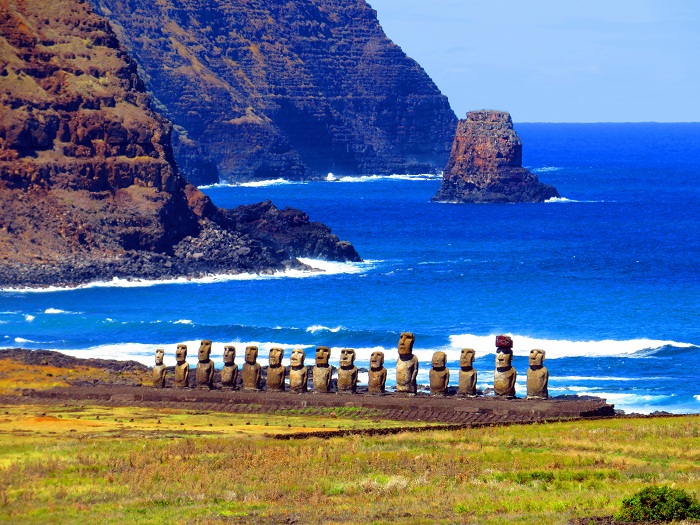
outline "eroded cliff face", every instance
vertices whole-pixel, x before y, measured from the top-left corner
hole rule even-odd
[[[457,120],[448,103],[421,67],[386,37],[373,11],[364,0],[298,0],[290,3],[273,0],[207,0],[206,4],[195,0],[92,0],[100,11],[111,20],[143,70],[148,87],[163,106],[176,131],[175,154],[187,178],[196,184],[216,181],[217,175],[228,181],[283,178],[292,179],[325,177],[329,172],[341,175],[438,172],[447,160]]]
[[[276,244],[237,229],[235,222],[181,176],[173,160],[170,124],[153,110],[135,65],[105,19],[95,14],[89,4],[80,0],[0,0],[0,226],[0,285],[71,284],[110,277],[141,277],[154,278],[210,272],[266,271],[296,264],[294,255],[317,256],[311,249],[297,254],[299,241],[305,243],[310,230],[338,250],[326,249],[322,255],[337,260],[359,259],[354,249],[350,251],[324,226],[311,223],[299,210],[287,210],[288,215],[304,218],[306,225],[297,239],[293,222],[270,225],[287,232],[286,244]]]
[[[437,194],[432,200],[446,202],[496,203],[541,202],[554,197],[559,197],[557,190],[552,186],[540,183],[536,175],[522,167],[522,143],[514,129],[510,114],[502,111],[483,110],[469,112],[466,119],[462,120],[458,124],[450,157],[444,172],[441,186]]]

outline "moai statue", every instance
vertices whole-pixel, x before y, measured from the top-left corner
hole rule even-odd
[[[432,361],[432,367],[429,373],[430,383],[430,391],[431,395],[446,395],[449,383],[449,371],[446,366],[447,356],[445,352],[439,351],[433,354]]]
[[[409,332],[402,332],[399,340],[398,347],[399,357],[396,364],[396,392],[415,394],[417,390],[417,385],[416,381],[419,365],[418,359],[413,353],[413,347],[415,340],[415,336]]]
[[[385,394],[385,386],[387,374],[387,370],[384,366],[384,353],[382,352],[376,351],[371,354],[369,376],[368,392],[371,394]]]
[[[238,368],[235,362],[236,350],[234,346],[225,346],[223,357],[224,365],[221,371],[221,381],[224,388],[233,390],[237,387],[238,379]]]
[[[189,385],[189,365],[186,361],[187,355],[187,346],[183,344],[178,344],[176,351],[176,361],[177,363],[175,367],[175,386],[178,388],[187,388]]]
[[[272,391],[285,391],[285,367],[281,365],[284,354],[284,349],[276,347],[270,349],[269,358],[269,365],[267,369],[267,390]]]
[[[210,359],[212,340],[202,340],[200,346],[198,353],[198,362],[196,368],[196,387],[199,389],[212,389],[213,387],[214,370],[215,370],[213,361]]]
[[[496,339],[497,350],[496,357],[496,369],[494,373],[494,391],[497,396],[511,398],[515,398],[515,387],[517,374],[512,365],[513,352],[512,354],[513,343],[511,337],[500,335]]]
[[[257,363],[258,353],[258,346],[247,346],[245,354],[245,362],[243,365],[241,374],[242,376],[243,390],[260,390],[262,382],[262,370],[261,365]]]
[[[166,367],[163,362],[164,354],[164,349],[157,349],[155,356],[155,365],[153,369],[153,388],[165,388],[166,372]]]
[[[469,348],[465,348],[461,350],[460,361],[460,370],[458,392],[459,395],[470,397],[475,397],[476,395],[477,371],[473,368],[473,364],[475,357],[475,351]]]
[[[307,392],[308,384],[308,370],[304,363],[306,355],[302,349],[297,348],[292,351],[290,360],[289,385],[292,392],[300,393]]]
[[[338,392],[347,392],[354,393],[356,392],[358,376],[358,369],[354,364],[356,357],[356,353],[354,349],[345,348],[341,350],[340,363],[340,367],[338,370],[338,375],[337,386]]]
[[[530,351],[529,360],[529,368],[527,372],[527,398],[544,399],[548,398],[548,369],[542,365],[545,358],[545,350],[535,349]]]
[[[312,370],[313,376],[313,387],[315,392],[324,393],[330,392],[330,388],[333,371],[333,367],[329,366],[329,359],[331,351],[329,347],[323,346],[318,346],[316,349],[316,363]]]

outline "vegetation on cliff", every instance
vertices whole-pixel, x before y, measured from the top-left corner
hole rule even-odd
[[[386,37],[371,7],[363,0],[302,0],[288,3],[270,0],[226,1],[164,0],[156,3],[149,0],[91,0],[111,22],[143,70],[148,87],[175,126],[174,153],[185,176],[195,184],[217,182],[217,174],[225,181],[284,178],[293,179],[325,177],[329,172],[345,175],[437,172],[445,166],[457,120],[447,101],[421,67]]]
[[[106,19],[95,14],[89,4],[81,0],[23,1],[3,0],[0,6],[0,197],[0,285],[71,284],[102,278],[121,277],[155,278],[213,272],[266,271],[299,264],[295,255],[318,256],[342,260],[356,260],[360,258],[347,243],[340,243],[327,227],[309,221],[304,213],[294,210],[285,212],[298,220],[281,222],[273,227],[286,231],[286,244],[272,244],[268,240],[237,230],[231,214],[214,206],[209,199],[181,176],[173,160],[170,124],[151,108],[150,99],[137,73],[137,67],[120,44]],[[298,250],[296,232],[307,245],[309,236],[318,236],[324,251]]]

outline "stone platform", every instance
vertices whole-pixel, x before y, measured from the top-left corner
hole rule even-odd
[[[409,395],[396,393],[380,395],[329,393],[314,393],[296,394],[289,392],[205,390],[141,387],[95,386],[91,387],[70,387],[41,391],[25,390],[20,398],[15,397],[20,403],[34,400],[53,403],[73,401],[88,401],[94,404],[109,406],[146,406],[232,413],[277,413],[294,409],[310,415],[327,414],[330,407],[354,407],[354,417],[370,419],[433,423],[464,426],[474,426],[607,417],[615,416],[614,406],[599,398],[569,396],[544,400],[506,399],[491,397],[464,398],[455,396],[433,397],[426,394]]]

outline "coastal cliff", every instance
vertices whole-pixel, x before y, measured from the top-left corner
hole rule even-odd
[[[326,177],[329,172],[344,175],[439,172],[447,160],[457,120],[448,102],[421,67],[385,36],[373,9],[363,0],[300,0],[293,2],[253,0],[247,2],[179,0],[91,0],[99,11],[110,20],[142,70],[148,88],[175,126],[174,155],[186,178],[197,185],[221,181],[235,182],[263,179],[309,179]]]
[[[2,0],[0,7],[0,245],[0,285],[4,287],[78,283],[115,277],[157,278],[200,275],[212,272],[266,272],[300,265],[295,256],[320,257],[338,260],[360,260],[350,243],[339,241],[326,226],[312,222],[299,210],[285,210],[272,217],[273,204],[266,203],[265,226],[280,233],[273,239],[249,227],[255,216],[238,228],[238,212],[220,209],[181,176],[172,156],[170,123],[153,110],[136,65],[119,42],[108,21],[93,12],[88,2],[77,0],[28,0],[21,2]]]
[[[553,186],[540,183],[536,175],[522,167],[522,143],[514,129],[510,114],[500,111],[483,110],[469,112],[466,119],[459,121],[450,157],[444,172],[441,186],[433,201],[447,202],[494,203],[542,202],[560,195]]]

